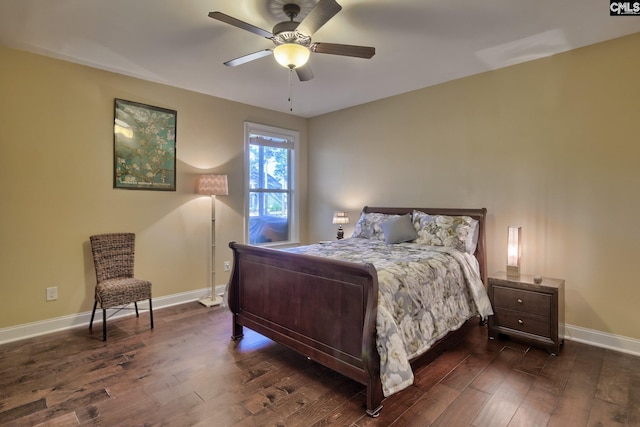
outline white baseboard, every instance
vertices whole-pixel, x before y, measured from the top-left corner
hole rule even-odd
[[[73,328],[81,326],[88,327],[91,316],[91,311],[81,313],[49,319],[0,329],[0,344],[6,343],[40,335]],[[198,300],[200,298],[210,293],[209,287],[208,288],[160,297],[153,297],[153,309],[155,310],[175,305]],[[133,315],[136,313],[129,310],[123,310],[109,317],[111,319]],[[98,312],[94,320],[94,324],[102,324],[102,315]],[[145,302],[139,302],[138,307],[142,310],[147,310],[149,305]]]
[[[217,284],[214,289],[217,296],[221,296],[224,295],[226,288],[227,285],[225,284]]]
[[[565,339],[617,351],[637,356],[640,356],[640,340],[628,337],[608,333],[567,324],[565,326]]]

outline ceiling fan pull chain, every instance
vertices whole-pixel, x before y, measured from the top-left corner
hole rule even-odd
[[[292,86],[292,78],[293,68],[290,68],[289,71],[289,96],[288,100],[290,105],[290,110],[292,113],[293,109],[293,105]]]

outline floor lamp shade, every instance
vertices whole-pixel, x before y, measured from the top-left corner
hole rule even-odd
[[[211,195],[217,196],[220,195],[228,195],[228,184],[227,175],[207,174],[209,175],[201,175],[198,180],[198,194]]]

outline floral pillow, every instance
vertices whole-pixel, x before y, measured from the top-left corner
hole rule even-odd
[[[418,233],[418,237],[415,243],[437,246],[442,246],[451,247],[472,254],[475,252],[478,237],[479,225],[478,221],[468,216],[460,216],[430,215],[420,211],[413,211],[413,224]]]
[[[363,238],[373,240],[385,240],[383,229],[381,225],[386,221],[399,215],[394,215],[378,213],[364,213],[363,211],[355,227],[352,238]]]

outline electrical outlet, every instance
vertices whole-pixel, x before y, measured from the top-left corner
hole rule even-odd
[[[47,288],[46,289],[46,301],[54,301],[58,299],[58,288],[56,287],[49,287]]]
[[[224,261],[224,271],[226,272],[230,271],[230,261]]]

